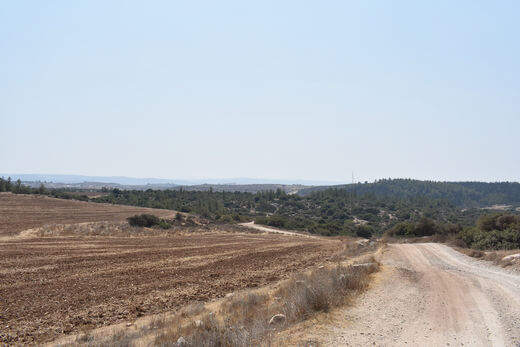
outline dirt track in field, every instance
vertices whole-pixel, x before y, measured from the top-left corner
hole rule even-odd
[[[254,220],[253,222],[242,223],[239,225],[246,227],[260,231],[264,232],[275,233],[286,235],[287,235],[312,238],[319,238],[318,236],[306,234],[307,233],[300,233],[292,231],[283,230],[261,225],[255,224]]]
[[[520,346],[520,275],[466,256],[444,245],[431,243],[429,244],[398,244],[390,245],[382,257],[383,271],[379,273],[372,289],[363,294],[353,307],[338,311],[331,315],[333,321],[311,327],[300,327],[288,333],[293,339],[298,335],[297,341],[318,341],[325,346],[447,346]]]
[[[123,221],[128,217],[136,214],[149,213],[165,218],[174,216],[176,212],[168,210],[142,208],[138,207],[104,204],[91,203],[79,201],[59,199],[36,195],[15,194],[7,193],[0,193],[0,237],[5,236],[13,236],[24,230],[39,227],[48,224],[66,224],[87,222],[108,221]]]
[[[239,289],[259,286],[281,279],[290,273],[322,262],[339,249],[339,243],[271,234],[215,233],[211,232],[148,237],[37,237],[0,243],[0,343],[36,344],[52,340],[65,334],[119,322],[131,321],[139,316],[174,310],[193,302],[210,300]]]

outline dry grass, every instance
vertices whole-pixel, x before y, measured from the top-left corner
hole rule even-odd
[[[162,346],[177,346],[176,342],[182,335],[188,346],[236,346],[269,345],[271,334],[289,324],[299,322],[307,319],[317,312],[326,312],[335,307],[345,304],[347,300],[357,293],[367,288],[370,274],[378,270],[378,265],[373,258],[368,258],[369,263],[345,266],[340,264],[330,267],[323,267],[310,272],[297,275],[284,282],[270,295],[256,291],[251,291],[235,296],[223,302],[218,315],[209,313],[196,323],[186,327],[176,327],[165,331],[156,337],[155,344]],[[269,325],[270,318],[277,314],[285,315],[285,320],[278,324]]]
[[[515,254],[519,254],[520,250],[508,250],[488,251],[484,251],[465,248],[457,247],[453,247],[458,251],[468,256],[483,260],[489,261],[496,265],[503,267],[509,267],[517,269],[520,269],[520,265],[518,261],[504,260],[502,259],[509,255]]]
[[[291,324],[305,320],[318,312],[326,312],[337,306],[344,305],[354,296],[368,287],[371,273],[378,271],[378,265],[372,256],[366,256],[359,259],[358,264],[344,265],[340,263],[329,267],[321,267],[312,271],[295,275],[282,282],[273,289],[257,289],[231,295],[212,307],[200,303],[187,307],[177,314],[168,318],[163,316],[136,330],[116,333],[111,336],[96,339],[88,335],[84,335],[75,340],[74,345],[101,346],[138,346],[142,345],[171,346],[200,346],[205,347],[228,346],[270,346],[273,334]],[[277,314],[283,314],[286,318],[275,324],[270,324],[270,318]]]
[[[347,258],[357,257],[362,255],[374,253],[378,249],[382,247],[386,242],[363,239],[357,239],[349,238],[343,241],[343,250],[334,256],[336,261],[341,261]]]
[[[165,236],[181,232],[186,232],[193,233],[221,231],[230,232],[243,232],[243,228],[237,227],[233,225],[208,225],[196,222],[194,218],[189,217],[184,219],[182,223],[175,219],[167,221],[173,225],[170,229],[148,228],[130,226],[127,222],[111,222],[107,221],[70,224],[49,224],[30,230],[34,236],[45,237],[70,236],[109,236],[114,237],[137,236]]]
[[[126,222],[93,222],[89,223],[65,224],[50,225],[46,225],[42,227],[34,229],[36,235],[41,237],[58,236],[115,236],[136,235],[140,235],[145,233],[150,234],[150,231],[143,228],[132,227]]]

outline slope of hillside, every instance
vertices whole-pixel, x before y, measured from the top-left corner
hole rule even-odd
[[[174,217],[176,212],[169,210],[154,209],[138,207],[91,203],[73,200],[67,200],[38,195],[15,194],[9,193],[0,193],[0,236],[12,236],[24,230],[52,224],[64,224],[105,221],[123,221],[127,218],[136,214],[147,213],[151,213],[161,217]]]
[[[495,183],[475,182],[444,182],[424,181],[408,179],[383,179],[372,183],[362,183],[345,185],[313,187],[307,188],[300,190],[298,194],[305,195],[332,188],[340,189],[359,194],[372,194],[404,198],[414,198],[419,197],[424,198],[445,200],[459,207],[484,207],[499,204],[503,204],[516,206],[520,206],[520,183],[516,182],[499,182]]]

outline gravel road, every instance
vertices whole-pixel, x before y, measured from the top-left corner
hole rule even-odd
[[[299,337],[300,341],[318,341],[327,346],[407,346],[520,346],[520,275],[468,257],[444,245],[430,243],[428,244],[399,244],[389,245],[382,258],[383,270],[376,278],[373,287],[359,298],[354,306],[345,308],[333,314],[333,319],[325,324],[319,324]]]

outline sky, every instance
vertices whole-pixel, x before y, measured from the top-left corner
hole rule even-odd
[[[370,181],[381,178],[410,178],[440,180],[520,181],[520,1],[505,1],[182,1],[49,1],[1,1],[0,11],[0,172],[25,173],[49,173],[191,179],[242,177],[350,182],[354,171],[355,181]]]

